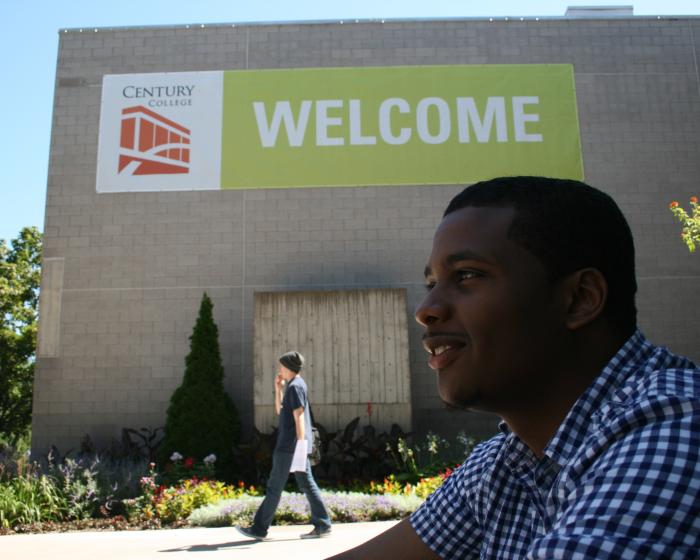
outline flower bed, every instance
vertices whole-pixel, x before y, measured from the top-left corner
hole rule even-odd
[[[155,463],[121,454],[117,458],[82,452],[74,459],[62,457],[54,450],[43,460],[29,462],[29,458],[23,455],[0,457],[0,533],[78,530],[118,530],[178,527],[186,525],[215,526],[250,522],[262,499],[261,490],[243,482],[228,484],[214,479],[216,456],[211,453],[199,461],[175,452],[162,470],[157,471]],[[403,438],[398,438],[396,450],[391,449],[396,471],[379,482],[361,478],[321,480],[323,498],[334,521],[344,522],[401,519],[413,512],[452,472],[447,466],[455,463],[437,459],[439,448],[447,446],[446,442],[429,433],[424,446],[410,447]],[[277,524],[307,523],[311,515],[304,495],[293,491],[284,494],[275,518]],[[460,442],[467,448],[473,443],[465,437]]]
[[[328,509],[332,520],[338,522],[356,522],[401,519],[409,515],[419,507],[423,500],[415,495],[370,495],[358,493],[330,492],[322,491],[321,495],[324,503]],[[206,527],[216,527],[240,524],[246,525],[250,524],[257,509],[263,498],[259,497],[244,496],[237,499],[221,501],[217,503],[201,507],[192,512],[188,519],[190,525]],[[274,518],[274,523],[279,525],[292,524],[304,524],[310,522],[310,512],[308,502],[303,494],[290,493],[284,492]]]
[[[84,516],[66,515],[67,511],[57,511],[50,517],[46,512],[37,510],[36,515],[28,516],[4,517],[0,533],[78,530],[110,530],[149,529],[190,525],[212,527],[250,523],[262,499],[260,490],[240,482],[236,485],[227,485],[221,482],[193,477],[171,486],[157,485],[152,464],[150,474],[140,479],[141,496],[122,501],[124,515],[105,517],[110,513],[102,510],[103,518],[88,518]],[[400,481],[392,474],[381,483],[371,482],[358,492],[322,491],[323,500],[335,522],[354,522],[399,519],[406,517],[418,508],[425,498],[440,486],[453,471],[447,470],[435,476],[422,478],[414,484]],[[277,524],[304,524],[310,521],[309,506],[304,494],[284,492],[274,519]],[[46,477],[27,476],[12,480],[15,485],[19,482],[32,483],[46,489],[54,489],[56,481]],[[5,492],[13,488],[5,482]]]
[[[221,482],[193,477],[173,486],[166,487],[162,485],[157,487],[154,476],[142,477],[141,484],[143,494],[137,498],[124,501],[127,517],[131,520],[140,520],[157,525],[168,525],[180,520],[184,520],[197,508],[224,500],[233,500],[246,496],[256,496],[260,494],[253,485],[246,488],[244,483],[240,482],[235,486],[227,485]]]

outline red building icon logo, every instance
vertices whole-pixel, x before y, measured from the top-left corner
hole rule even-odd
[[[131,175],[177,174],[185,174],[189,172],[190,162],[190,130],[140,105],[122,109],[119,163],[119,172]]]

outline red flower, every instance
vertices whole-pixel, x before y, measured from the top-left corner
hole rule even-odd
[[[194,459],[191,457],[189,457],[185,459],[183,464],[185,468],[190,469],[192,469],[194,466]]]
[[[692,203],[696,203],[698,202],[698,198],[696,196],[692,196],[691,198],[690,196],[690,202]]]
[[[678,207],[679,203],[677,201],[673,201],[669,204],[669,208],[674,208]]]
[[[372,412],[372,404],[373,403],[369,402],[367,404],[367,413],[371,418]]]

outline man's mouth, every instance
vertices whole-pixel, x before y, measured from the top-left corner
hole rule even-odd
[[[467,343],[459,337],[439,335],[426,335],[423,340],[423,344],[425,349],[430,355],[428,362],[430,368],[436,370],[443,369],[452,363],[458,356],[460,351]]]

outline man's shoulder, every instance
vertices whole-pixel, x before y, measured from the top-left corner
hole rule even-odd
[[[509,434],[501,432],[490,438],[476,445],[468,458],[476,462],[482,462],[495,459],[503,450],[507,443],[509,436]]]
[[[623,416],[628,420],[634,418],[638,421],[665,421],[697,413],[700,409],[700,370],[691,360],[674,354],[663,347],[651,347],[651,351],[646,355],[644,360],[630,365],[631,371],[626,381],[616,392],[611,400],[600,412],[610,419]]]
[[[451,523],[465,515],[473,515],[482,510],[495,489],[502,485],[508,469],[503,468],[503,458],[507,448],[508,435],[501,433],[477,445],[465,460],[426,501],[423,505],[412,517],[413,526],[434,527],[438,520],[442,519],[445,523]]]
[[[461,466],[453,472],[453,476],[468,482],[471,487],[473,482],[477,482],[482,481],[487,470],[494,468],[494,465],[498,464],[507,447],[508,434],[500,433],[491,438],[476,445],[472,451]]]
[[[664,347],[653,347],[642,363],[636,364],[634,373],[630,378],[629,382],[623,389],[623,393],[628,393],[634,400],[642,400],[659,396],[674,396],[684,398],[700,398],[700,369],[689,359],[672,353]]]
[[[284,400],[288,403],[292,403],[292,406],[302,405],[307,401],[308,390],[305,381],[299,375],[292,380],[290,382],[285,393]]]
[[[288,387],[293,388],[298,391],[302,391],[306,393],[308,389],[304,379],[298,374],[290,383]]]

